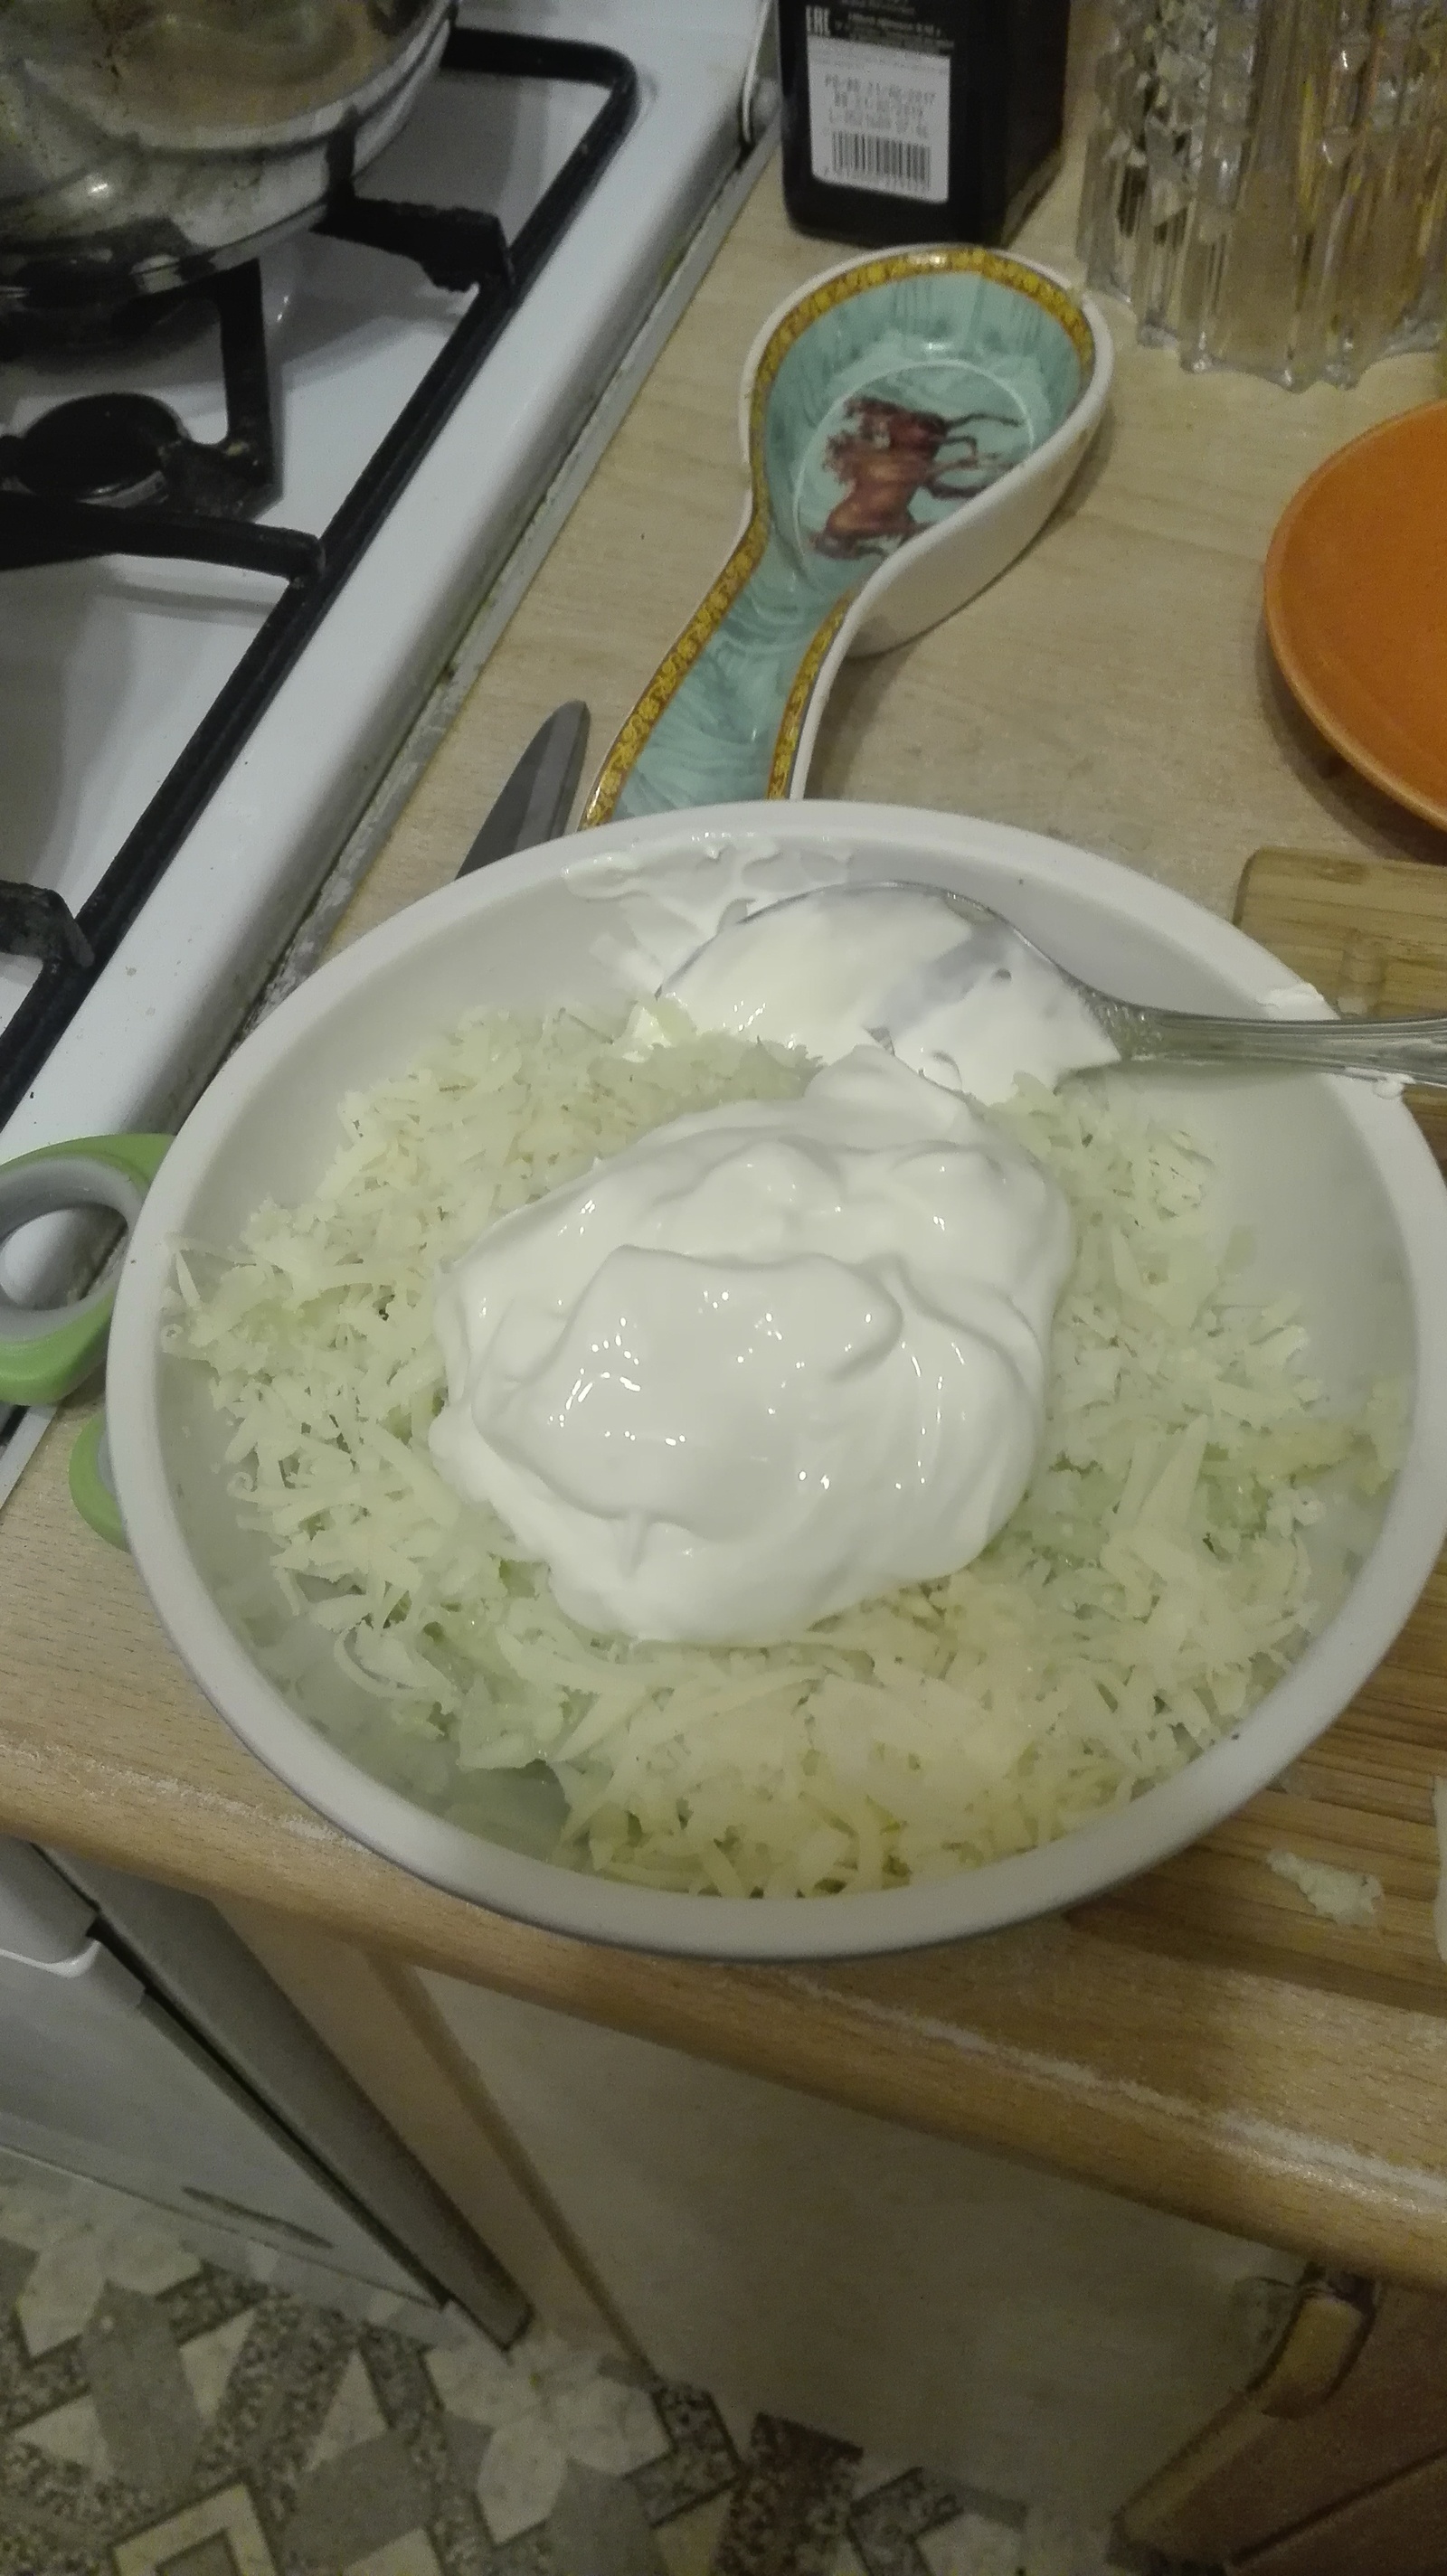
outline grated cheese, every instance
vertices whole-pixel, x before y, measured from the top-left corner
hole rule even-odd
[[[1294,1884],[1318,1914],[1340,1925],[1364,1928],[1373,1924],[1384,1893],[1381,1881],[1373,1875],[1307,1859],[1280,1848],[1268,1854],[1267,1865],[1273,1872]]]

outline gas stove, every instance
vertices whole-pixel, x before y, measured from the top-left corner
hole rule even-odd
[[[749,160],[740,114],[760,11],[746,0],[525,0],[506,11],[464,6],[440,68],[401,133],[312,233],[124,319],[105,344],[0,341],[0,776],[0,1156],[77,1134],[174,1123],[215,1065],[323,881],[446,659],[569,455],[671,272]]]

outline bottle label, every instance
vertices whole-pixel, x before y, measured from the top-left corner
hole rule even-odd
[[[833,4],[805,8],[812,172],[819,182],[943,205],[949,198],[949,129],[952,46],[939,9],[902,0],[833,0]]]

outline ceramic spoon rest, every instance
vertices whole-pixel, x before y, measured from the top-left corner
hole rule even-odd
[[[826,693],[845,654],[879,652],[916,635],[965,603],[1007,567],[1037,533],[1079,466],[1103,412],[1112,366],[1111,342],[1097,309],[1033,263],[974,246],[940,246],[854,260],[826,273],[769,319],[750,353],[741,391],[741,432],[752,485],[741,535],[718,578],[658,670],[609,751],[583,818],[587,824],[707,803],[801,794]]]

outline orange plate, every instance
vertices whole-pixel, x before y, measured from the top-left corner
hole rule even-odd
[[[1408,411],[1355,440],[1326,461],[1295,495],[1274,532],[1265,567],[1265,618],[1274,653],[1290,688],[1323,734],[1356,768],[1417,814],[1447,828],[1447,400]]]

